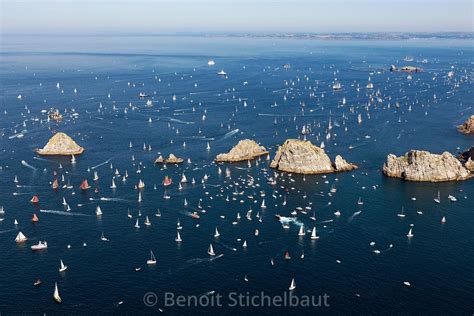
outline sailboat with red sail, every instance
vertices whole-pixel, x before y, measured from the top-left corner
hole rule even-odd
[[[53,183],[52,184],[52,188],[55,190],[59,188],[59,184],[57,179],[54,179]]]
[[[39,202],[39,199],[36,195],[32,197],[31,202],[31,203],[36,204],[40,203]]]
[[[167,176],[166,175],[163,181],[163,184],[166,188],[166,186],[170,186],[172,183],[172,179]]]
[[[84,179],[81,184],[80,187],[81,190],[86,190],[90,188],[91,187],[88,183],[87,179]]]

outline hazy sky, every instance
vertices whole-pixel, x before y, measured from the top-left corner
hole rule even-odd
[[[293,32],[298,31],[311,32],[406,31],[422,32],[431,31],[473,31],[473,0],[346,0],[209,0],[42,0],[1,0],[1,22],[2,32],[9,33],[81,33],[136,32],[150,33],[169,32]]]

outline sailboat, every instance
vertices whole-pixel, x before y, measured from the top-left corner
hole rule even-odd
[[[361,197],[359,197],[357,204],[359,205],[363,205],[364,204],[361,199]]]
[[[52,184],[52,188],[55,190],[59,188],[59,184],[57,179],[54,179],[53,183]]]
[[[108,242],[109,240],[109,239],[105,237],[104,233],[102,231],[101,238],[99,238],[103,241]]]
[[[87,179],[84,179],[81,184],[80,187],[81,190],[86,190],[90,188],[91,187],[88,183]]]
[[[34,195],[30,201],[30,202],[34,204],[38,204],[39,203],[39,199],[38,196]]]
[[[110,187],[112,189],[116,189],[117,188],[113,177],[112,179],[112,183]]]
[[[213,248],[212,243],[211,243],[208,249],[208,254],[211,256],[215,256],[215,254]]]
[[[144,223],[146,226],[150,226],[151,224],[151,223],[149,219],[147,215]]]
[[[137,187],[139,188],[137,189],[143,189],[145,187],[145,183],[140,179]]]
[[[446,221],[445,215],[444,217],[443,215],[441,222],[442,223],[444,224]]]
[[[96,215],[99,216],[103,214],[99,205],[96,207]]]
[[[55,287],[54,291],[53,296],[54,301],[59,304],[62,303],[62,300],[59,294],[58,285],[57,287],[57,282],[55,282]]]
[[[100,178],[99,177],[97,171],[94,171],[94,176],[93,180],[96,181]]]
[[[61,258],[60,260],[60,265],[59,272],[63,272],[67,270],[68,266],[64,265],[63,261],[62,260]]]
[[[301,225],[299,231],[298,236],[304,236],[305,235],[304,226],[303,224],[302,227]]]
[[[311,239],[314,240],[319,239],[319,236],[317,236],[316,229],[316,227],[313,227],[311,235]]]
[[[38,244],[30,246],[33,251],[45,249],[47,248],[47,243],[45,240],[44,242],[40,241],[39,240]]]
[[[147,265],[155,265],[156,263],[156,259],[152,250],[150,250],[150,259],[147,260]]]
[[[244,241],[242,246],[245,248],[247,247],[247,241],[246,240]]]
[[[157,209],[157,213],[154,215],[157,217],[161,217],[161,213],[159,209]]]
[[[63,200],[62,204],[65,206],[69,205],[68,204],[63,196]]]
[[[220,234],[216,226],[214,237],[217,238],[221,235]]]
[[[412,227],[411,227],[407,235],[408,238],[410,238],[414,236],[412,232]]]
[[[177,237],[175,239],[176,242],[181,242],[182,240],[182,239],[180,235],[179,231],[177,231]]]
[[[37,216],[35,212],[32,217],[32,222],[39,222],[39,218]]]
[[[264,208],[262,209],[266,208],[265,201],[265,199],[263,199],[261,204],[261,208]]]
[[[71,164],[76,164],[76,159],[74,155],[72,155],[71,160]]]
[[[291,291],[295,289],[296,287],[295,281],[293,277],[290,285],[289,288],[290,292]]]
[[[134,226],[136,228],[140,228],[139,222],[137,217],[136,222]]]
[[[183,183],[187,183],[187,179],[184,173],[183,172],[180,182]]]
[[[21,232],[19,232],[16,237],[15,240],[16,243],[21,243],[27,241],[27,237]]]
[[[163,180],[163,184],[166,188],[166,186],[170,186],[172,183],[172,179],[167,176],[165,176],[165,179]]]
[[[440,204],[440,200],[441,202],[440,197],[440,191],[438,191],[437,199],[436,197],[434,200],[435,202],[439,204]]]
[[[402,205],[401,213],[397,214],[398,217],[404,218],[406,216],[404,212],[404,208]]]

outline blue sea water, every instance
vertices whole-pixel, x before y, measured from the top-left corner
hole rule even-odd
[[[337,41],[283,39],[168,36],[2,36],[0,72],[0,203],[6,211],[0,224],[0,313],[159,313],[182,314],[254,312],[261,314],[288,313],[439,313],[472,314],[474,285],[474,213],[474,181],[435,183],[414,183],[385,177],[380,170],[389,152],[400,155],[411,149],[458,153],[474,144],[474,137],[460,134],[455,128],[473,113],[473,44],[471,40]],[[323,141],[332,160],[338,154],[360,166],[356,171],[327,175],[291,175],[280,173],[275,187],[267,182],[274,172],[265,157],[248,169],[247,162],[220,165],[231,170],[231,180],[219,173],[213,158],[245,138],[252,138],[268,148],[272,159],[278,146],[288,138],[300,138],[303,124],[312,127],[307,139],[318,145]],[[164,294],[216,296],[238,293],[250,296],[263,292],[270,296],[287,294],[292,277],[297,285],[294,296],[329,294],[329,307],[302,308],[264,307],[229,307],[226,300],[222,308],[165,306]],[[40,157],[35,154],[57,130],[66,133],[87,149],[74,166],[68,157]],[[289,215],[297,206],[313,208],[284,230],[274,214]],[[171,153],[193,161],[177,166],[154,166],[155,158]],[[390,64],[420,66],[425,70],[408,81],[406,73],[389,73]],[[67,110],[63,123],[48,122],[43,111],[52,108]],[[74,188],[51,190],[54,170]],[[309,230],[316,225],[320,239],[298,236],[299,223]],[[169,200],[163,198],[163,176],[173,177]],[[116,169],[130,176],[125,182],[116,177],[117,189],[109,189]],[[157,304],[149,308],[142,299],[147,292],[157,293]],[[33,253],[29,247],[41,240],[48,241],[48,250]],[[56,281],[64,303],[57,305],[51,297]],[[183,172],[197,184],[186,183],[180,192],[177,184]],[[135,186],[141,178],[146,184],[140,204]],[[20,230],[30,239],[23,246],[13,241]],[[85,177],[94,187],[85,194],[78,187]],[[182,223],[182,243],[175,242],[177,220]],[[156,267],[145,265],[151,249],[157,257]],[[154,103],[150,108],[137,96],[144,91]],[[211,260],[206,252],[210,242],[218,255]],[[60,258],[70,267],[64,274],[58,272]],[[344,86],[340,92],[331,90],[335,78]],[[264,191],[267,209],[260,209],[260,191]],[[28,202],[35,193],[41,198],[38,206]],[[64,196],[72,209],[68,214],[61,203]],[[189,217],[191,211],[202,212],[199,221]],[[375,87],[371,92],[365,89],[369,76]],[[325,139],[330,119],[333,126],[330,139]],[[133,228],[139,209],[141,229]],[[222,68],[229,75],[226,79],[215,75]],[[104,213],[99,219],[94,212],[98,204]],[[432,201],[440,190],[442,204]],[[37,277],[43,280],[41,287],[32,286]],[[412,223],[414,238],[405,237]],[[253,209],[251,222],[244,217],[248,210]],[[34,212],[39,216],[39,223],[30,222]],[[283,260],[284,251],[291,253],[292,260]],[[212,68],[206,64],[210,57],[217,63]],[[147,214],[153,225],[142,225]],[[219,227],[220,238],[213,238],[215,227]],[[92,172],[97,171],[101,179],[94,182]],[[334,195],[327,194],[333,185],[338,189]],[[449,194],[457,197],[457,203],[447,200]],[[100,241],[102,231],[111,242]],[[403,206],[406,218],[397,217]],[[413,56],[414,62],[402,61],[407,56]],[[24,138],[10,137],[23,131]],[[242,218],[234,225],[238,211]],[[162,217],[154,216],[159,207]],[[206,173],[210,179],[200,183]],[[310,220],[314,210],[317,221]],[[255,185],[247,185],[251,176]],[[288,204],[281,205],[286,194]],[[454,78],[446,76],[453,69]],[[356,205],[360,196],[364,204]]]

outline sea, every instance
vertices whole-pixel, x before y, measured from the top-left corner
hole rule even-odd
[[[276,37],[172,35],[2,35],[0,59],[0,204],[5,212],[0,218],[0,314],[159,314],[184,315],[254,313],[263,315],[284,314],[472,314],[474,310],[474,180],[441,183],[411,182],[383,176],[382,169],[388,154],[402,155],[412,149],[458,154],[474,144],[474,138],[456,130],[473,113],[473,39],[435,38],[392,40],[332,40]],[[279,172],[269,167],[278,147],[287,139],[305,139],[323,148],[332,160],[337,154],[360,167],[355,171],[322,175],[299,175]],[[216,154],[227,152],[242,139],[254,139],[271,153],[251,162],[215,164]],[[57,131],[66,133],[86,149],[72,164],[71,157],[37,156],[35,149],[42,148]],[[186,161],[179,165],[154,165],[155,158],[172,153]],[[411,73],[389,71],[391,65],[421,67],[423,72]],[[47,120],[49,109],[58,109],[64,118],[60,123]],[[34,252],[29,248],[40,240],[48,242],[48,249]],[[20,230],[29,239],[21,245],[13,241]],[[86,178],[93,188],[83,193],[78,186]],[[174,182],[165,192],[161,182],[168,175]],[[63,303],[53,302],[55,282]],[[285,229],[277,214],[290,218]],[[152,250],[157,264],[146,265]],[[51,182],[59,178],[60,189],[52,190]],[[58,272],[61,259],[68,267],[65,272]],[[314,226],[320,239],[309,239]],[[29,202],[35,194],[39,197],[39,205]],[[341,90],[333,91],[334,82],[342,83]],[[189,181],[178,186],[183,173]],[[212,243],[216,256],[206,253]],[[146,188],[135,189],[141,179]],[[174,241],[179,230],[183,242]],[[441,204],[433,202],[440,191]],[[288,291],[293,278],[297,288]],[[199,220],[191,217],[192,211],[200,215]],[[302,225],[306,236],[297,235]],[[109,188],[113,178],[118,188]],[[42,280],[40,287],[32,284],[38,279]],[[365,88],[370,79],[374,89]],[[103,215],[94,214],[98,205]],[[35,213],[40,222],[30,221]],[[217,226],[221,236],[213,237]],[[414,237],[406,238],[411,227]],[[304,125],[310,133],[301,134]],[[147,215],[152,225],[144,224]],[[70,210],[61,203],[65,198]],[[227,76],[216,75],[222,69]]]

